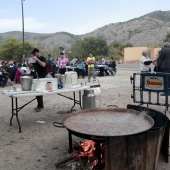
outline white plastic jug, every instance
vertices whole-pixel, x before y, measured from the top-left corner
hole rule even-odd
[[[65,75],[65,83],[64,87],[69,88],[67,87],[71,87],[77,85],[78,85],[78,79],[77,72],[71,71],[70,72],[66,72]]]

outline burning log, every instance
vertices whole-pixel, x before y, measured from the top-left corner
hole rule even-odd
[[[85,140],[84,142],[80,142],[74,147],[77,152],[72,155],[72,156],[61,162],[56,165],[56,167],[60,167],[76,161],[79,161],[81,166],[83,170],[97,170],[99,167],[100,169],[102,168],[97,166],[100,164],[103,168],[104,166],[104,160],[105,146],[102,142],[100,145],[100,159],[98,157],[97,143],[91,140]],[[84,162],[86,162],[85,168],[84,166]],[[101,161],[99,164],[98,160],[101,160]]]

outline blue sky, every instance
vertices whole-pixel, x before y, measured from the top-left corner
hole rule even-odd
[[[158,10],[166,11],[170,9],[169,4],[169,0],[116,0],[118,1],[110,0],[24,0],[24,5],[25,31],[29,32],[44,33],[52,33],[56,32],[63,31],[69,32],[75,34],[82,34],[90,32],[98,28],[111,23],[121,22],[136,18],[148,13]],[[0,33],[4,32],[13,31],[22,31],[21,0],[0,0]]]

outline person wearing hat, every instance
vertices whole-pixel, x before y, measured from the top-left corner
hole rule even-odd
[[[33,55],[32,58],[32,59],[36,61],[36,62],[32,64],[34,69],[34,72],[31,73],[34,79],[36,78],[45,78],[47,74],[46,67],[45,69],[46,65],[46,61],[45,57],[41,56],[40,55],[39,49],[36,48],[35,47],[31,53]],[[36,96],[38,105],[37,106],[34,110],[37,112],[41,111],[44,107],[43,98],[43,96]],[[38,77],[37,76],[38,74]]]
[[[60,58],[58,59],[59,73],[61,74],[65,74],[66,71],[66,67],[68,60],[65,56],[65,55],[62,51],[60,54]]]

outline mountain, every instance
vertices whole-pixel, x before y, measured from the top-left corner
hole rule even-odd
[[[70,49],[72,44],[76,41],[78,37],[75,35],[65,32],[61,32],[49,34],[35,33],[33,33],[25,32],[24,37],[25,37],[25,41],[28,41],[38,46],[44,46],[45,48],[45,49],[49,50],[60,47],[65,47],[66,49]],[[1,44],[5,41],[10,38],[15,38],[21,41],[22,41],[23,37],[22,36],[22,32],[18,31],[14,31],[12,32],[0,33],[0,44]]]
[[[110,24],[95,30],[93,32],[83,35],[83,37],[94,36],[99,36],[105,38],[109,44],[115,40],[125,43],[129,42],[135,46],[149,46],[158,45],[162,44],[163,40],[167,34],[168,33],[170,33],[170,11],[157,11],[150,13],[141,17],[130,20],[125,22],[121,22],[113,24]]]
[[[38,46],[42,45],[48,50],[54,49],[59,47],[62,46],[66,48],[66,49],[70,49],[72,44],[77,40],[80,40],[86,37],[94,36],[95,37],[99,36],[102,37],[107,40],[108,45],[109,44],[116,40],[125,43],[129,42],[130,43],[134,45],[132,46],[158,46],[162,44],[165,37],[169,32],[170,34],[170,11],[161,11],[159,10],[145,15],[138,18],[135,18],[125,22],[114,23],[104,26],[84,35],[75,35],[65,32],[59,32],[50,34],[46,34],[34,33],[25,32],[25,40],[30,42]],[[16,31],[12,32],[0,33],[0,44],[1,44],[6,40],[9,38],[15,38],[22,41],[22,32]]]

